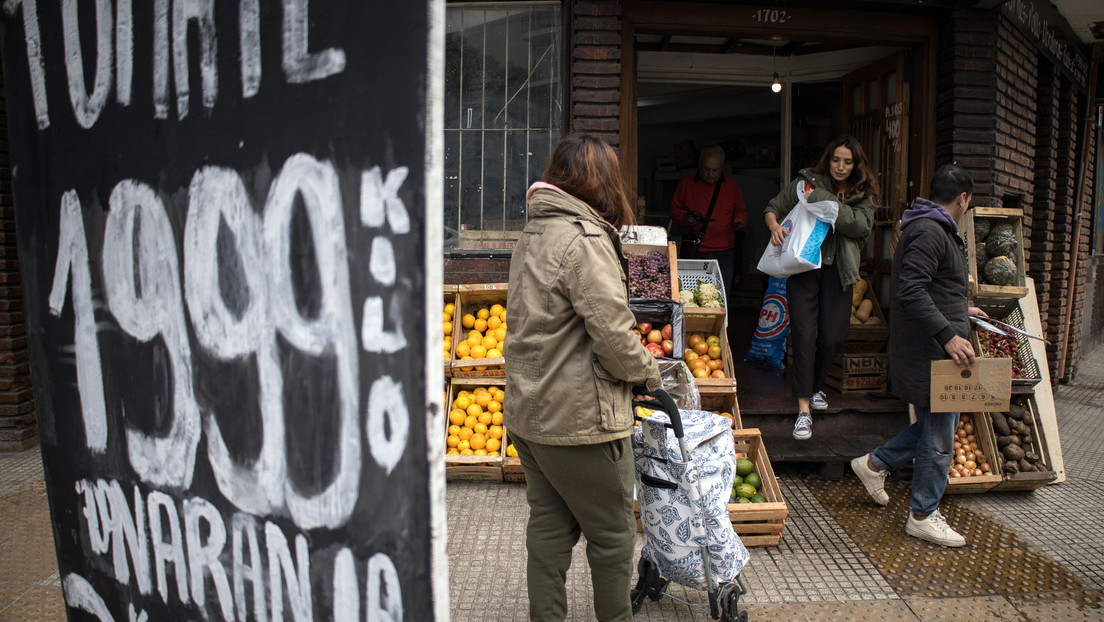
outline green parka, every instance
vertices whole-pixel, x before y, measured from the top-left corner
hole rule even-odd
[[[583,202],[553,189],[537,189],[530,195],[529,220],[511,257],[507,308],[508,338],[505,343],[506,375],[504,422],[507,430],[531,442],[553,445],[582,445],[606,442],[628,436],[632,431],[631,386],[638,385],[653,389],[662,385],[657,362],[630,331],[636,322],[628,306],[627,269],[617,231]]]
[[[840,276],[842,289],[846,289],[860,279],[859,267],[861,260],[861,251],[872,230],[874,208],[864,192],[855,193],[841,202],[832,189],[832,179],[830,175],[821,175],[808,168],[799,171],[793,181],[768,203],[765,211],[775,214],[778,222],[782,221],[798,202],[797,185],[800,180],[813,186],[814,190],[808,199],[809,203],[825,200],[836,201],[839,205],[838,216],[834,226],[821,245],[822,265],[836,265]]]

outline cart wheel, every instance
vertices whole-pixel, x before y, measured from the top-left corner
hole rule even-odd
[[[725,584],[721,588],[719,598],[721,609],[720,622],[747,622],[749,618],[748,611],[740,609],[739,602],[740,597],[748,592],[741,578],[737,576],[734,582]]]
[[[633,614],[637,613],[647,598],[657,602],[663,595],[663,591],[670,582],[661,577],[656,565],[642,557],[638,563],[638,583],[631,593]]]

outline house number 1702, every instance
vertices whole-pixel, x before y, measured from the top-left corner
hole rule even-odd
[[[753,12],[753,19],[760,23],[781,24],[786,23],[791,17],[786,10],[774,9],[760,9]]]

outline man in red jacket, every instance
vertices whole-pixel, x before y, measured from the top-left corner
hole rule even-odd
[[[737,265],[741,265],[742,243],[737,247],[737,237],[742,241],[744,228],[747,222],[747,212],[740,187],[733,178],[723,174],[725,154],[720,146],[708,146],[701,151],[698,172],[684,177],[680,182],[675,192],[670,209],[671,220],[684,230],[682,258],[714,259],[718,261],[725,290],[732,292],[734,273]],[[687,252],[687,241],[700,236],[698,249]]]

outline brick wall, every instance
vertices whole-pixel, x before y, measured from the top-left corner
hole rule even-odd
[[[1037,118],[1035,138],[1034,200],[1031,239],[1032,255],[1027,267],[1027,272],[1034,280],[1042,325],[1047,327],[1052,294],[1052,282],[1051,263],[1055,248],[1055,223],[1049,216],[1048,207],[1055,205],[1057,184],[1058,116],[1060,83],[1055,68],[1050,63],[1041,63],[1039,68],[1037,98]],[[1049,350],[1053,361],[1054,347]]]
[[[16,250],[16,235],[4,92],[3,73],[0,67],[0,451],[22,450],[37,444],[37,421],[32,393],[18,261]]]
[[[1092,282],[1095,264],[1092,259],[1092,214],[1093,181],[1095,177],[1095,159],[1092,155],[1086,160],[1081,159],[1082,146],[1078,143],[1076,156],[1074,160],[1076,167],[1073,172],[1076,177],[1080,172],[1079,168],[1083,162],[1087,164],[1084,171],[1083,185],[1077,198],[1081,199],[1077,205],[1081,227],[1079,237],[1075,286],[1075,294],[1072,305],[1072,312],[1066,364],[1062,381],[1067,382],[1073,379],[1082,353],[1091,351],[1091,333],[1086,333],[1084,323],[1081,319],[1087,314],[1091,315],[1094,311]],[[1096,129],[1095,116],[1090,119],[1088,133],[1080,126],[1083,119],[1083,103],[1078,107],[1077,116],[1078,140],[1088,138],[1088,154],[1094,154],[1099,145],[1096,144]]]
[[[1056,345],[1048,348],[1053,382],[1061,380],[1057,374],[1058,348],[1064,336],[1069,290],[1072,286],[1070,257],[1074,227],[1074,189],[1076,177],[1076,163],[1079,157],[1077,123],[1080,98],[1073,90],[1068,79],[1060,75],[1057,114],[1056,186],[1055,199],[1050,216],[1054,224],[1055,246],[1050,265],[1052,273],[1052,294],[1049,304],[1048,319],[1046,327],[1047,337]],[[1073,363],[1067,356],[1067,369]]]
[[[569,128],[574,131],[584,131],[601,137],[619,150],[620,140],[621,20],[621,4],[619,0],[575,0],[571,6],[572,15],[570,37],[571,60],[570,75],[570,115]]]

